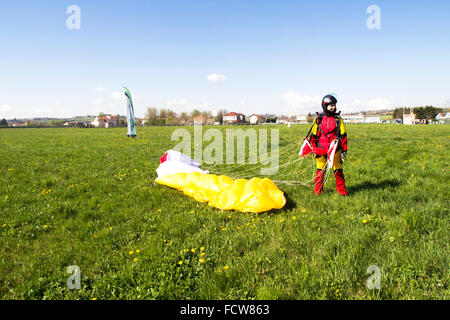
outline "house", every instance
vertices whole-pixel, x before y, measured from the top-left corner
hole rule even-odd
[[[65,127],[83,127],[86,125],[82,122],[78,121],[68,121],[70,122],[66,122],[62,125]]]
[[[361,115],[356,115],[342,114],[341,116],[345,124],[346,123],[364,123],[364,115],[360,114]]]
[[[249,118],[250,124],[257,124],[264,123],[266,119],[265,116],[258,114],[252,114]]]
[[[450,124],[450,112],[445,113],[443,112],[444,113],[439,113],[436,117],[438,124]]]
[[[282,115],[278,117],[277,116],[276,123],[279,124],[286,124],[290,122],[290,118],[286,116]]]
[[[277,121],[278,117],[276,115],[272,114],[266,114],[265,117],[266,118],[265,123],[277,123]]]
[[[301,124],[306,124],[308,123],[307,119],[307,115],[297,115],[296,118],[296,123]]]
[[[370,116],[365,116],[364,119],[364,123],[381,123],[381,116],[379,115],[372,115]]]
[[[91,126],[101,128],[119,127],[119,116],[107,115],[103,116],[98,116],[91,122]]]
[[[199,115],[195,117],[194,118],[194,125],[205,125],[206,123],[207,118],[203,116],[203,115]]]
[[[226,124],[245,124],[245,115],[241,113],[231,112],[229,112],[223,116],[223,122]]]
[[[408,125],[416,124],[415,123],[415,114],[412,112],[408,114],[403,114],[403,124]]]

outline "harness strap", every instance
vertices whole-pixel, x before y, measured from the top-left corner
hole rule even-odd
[[[335,117],[336,126],[335,131],[337,139],[339,140],[341,136],[340,131],[340,125],[341,121],[339,116],[340,112],[336,115],[338,116],[337,118]],[[321,128],[321,124],[323,119],[323,115],[321,114],[319,114],[317,118],[317,121],[318,131],[322,132],[322,134],[326,135],[326,134]]]

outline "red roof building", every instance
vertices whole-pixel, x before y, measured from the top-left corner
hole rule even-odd
[[[231,112],[229,112],[223,116],[223,122],[228,124],[232,124],[245,123],[245,115],[241,113]]]

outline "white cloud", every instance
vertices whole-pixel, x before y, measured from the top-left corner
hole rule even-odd
[[[206,78],[209,81],[215,83],[222,83],[228,78],[225,75],[214,73],[207,75]]]
[[[391,109],[395,107],[390,99],[381,97],[369,99],[355,99],[348,103],[343,102],[340,109],[344,112],[370,111],[380,110],[385,109]]]
[[[30,117],[30,116],[29,112],[25,112],[25,110],[21,107],[17,107],[5,104],[0,106],[0,119],[6,118],[4,119],[23,118]]]
[[[290,115],[298,114],[302,114],[310,112],[320,111],[321,107],[320,106],[322,97],[318,96],[312,96],[300,95],[295,92],[291,90],[282,94],[282,98],[288,106],[287,113]]]
[[[104,93],[108,91],[106,88],[100,86],[98,87],[97,87],[93,90],[96,92],[100,93]]]

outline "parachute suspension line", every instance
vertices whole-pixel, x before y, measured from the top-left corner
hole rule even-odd
[[[223,174],[235,179],[242,179],[251,178],[257,176],[261,176],[261,167],[277,160],[277,165],[271,168],[277,172],[269,177],[276,183],[287,185],[301,185],[306,187],[310,187],[314,186],[315,172],[313,164],[313,173],[312,178],[308,178],[304,175],[310,170],[304,157],[299,157],[298,152],[299,143],[303,143],[303,139],[298,141],[288,143],[278,148],[278,154],[271,157],[267,156],[273,152],[271,150],[264,153],[255,155],[255,151],[247,158],[245,162],[233,165],[213,163],[209,164],[199,159],[192,159],[203,164],[201,165],[212,173]],[[251,159],[256,156],[256,163],[248,163],[248,159]],[[280,164],[281,159],[287,160]],[[292,178],[297,176],[297,180]],[[315,163],[313,157],[312,162]]]
[[[312,187],[314,184],[314,173],[312,179],[300,181],[296,180],[287,180],[281,179],[282,177],[277,178],[276,182],[281,184],[290,185],[302,185],[308,187]],[[299,161],[297,167],[294,167],[291,171],[284,175],[282,176],[285,177],[291,177],[294,175],[301,175],[305,173],[308,169],[308,167],[301,168],[299,165],[303,163]],[[314,166],[313,164],[313,168],[314,170]]]
[[[290,160],[283,164],[277,166],[272,169],[279,171],[280,168],[286,168],[287,173],[283,174],[283,175],[278,173],[274,174],[276,177],[287,176],[292,176],[293,173],[297,174],[297,175],[302,173],[306,170],[300,168],[300,164],[302,163],[304,159],[299,157],[298,159],[297,157],[291,160]],[[255,171],[261,168],[255,166],[253,167],[243,171],[237,172],[238,176],[242,178],[253,175],[257,175],[259,174]],[[298,165],[291,169],[290,169],[289,165],[293,165],[291,164]]]
[[[243,172],[242,171],[242,167],[250,165],[252,165],[256,167],[257,163],[261,164],[264,162],[262,161],[267,155],[267,154],[258,155],[260,156],[256,158],[256,163],[254,164],[246,163],[246,162],[233,165],[232,169],[229,169],[230,165],[227,167],[228,169],[222,170],[225,168],[221,168],[223,173]],[[209,164],[204,162],[203,161],[203,166],[208,169],[215,170],[212,168],[221,167],[222,167],[227,164],[219,164],[215,163],[213,164]],[[285,154],[291,150],[285,147],[289,147],[290,143],[289,145],[283,146],[283,150],[277,155],[279,156],[274,159],[281,157],[280,156]],[[195,161],[202,163],[199,159],[194,158]]]
[[[281,168],[286,167],[294,163],[297,163],[302,162],[300,161],[304,159],[299,158],[297,159],[291,160],[281,165],[279,165],[273,169],[277,169],[277,171]],[[255,175],[251,173],[254,171],[259,169],[261,168],[252,168],[254,169],[243,171],[245,172],[239,172],[239,176],[242,177],[250,176],[251,175]]]
[[[263,164],[263,159],[265,160],[268,154],[263,154],[256,158],[257,163],[255,164],[246,163],[242,163],[235,165],[234,164],[230,170],[230,165],[226,168],[228,169],[220,168],[222,173],[228,175],[236,173],[239,173],[240,176],[245,173],[249,173],[258,170],[259,168],[258,164]],[[272,158],[272,160],[279,158],[283,156],[289,152],[293,152],[288,148],[295,143],[291,143],[282,147],[283,148],[281,152],[279,152],[277,156]],[[210,169],[210,171],[216,171],[212,168],[220,167],[224,167],[224,164],[207,164],[203,166],[207,169]],[[251,166],[250,168],[246,168],[242,170],[244,166]],[[199,160],[194,158],[197,162]]]

